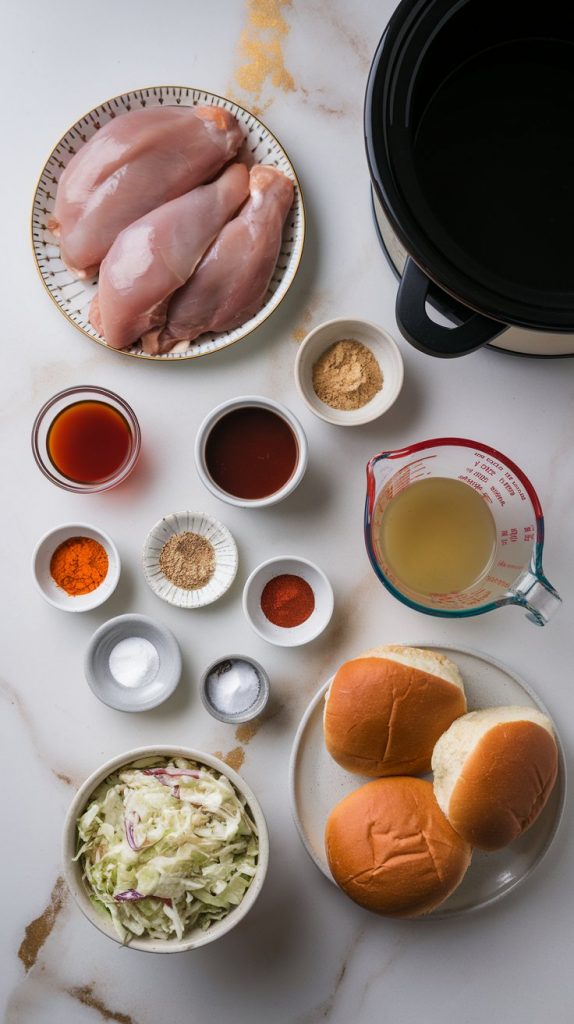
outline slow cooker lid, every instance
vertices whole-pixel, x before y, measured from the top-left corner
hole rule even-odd
[[[380,200],[399,238],[420,266],[441,287],[467,305],[496,319],[536,328],[570,332],[574,327],[574,120],[574,14],[557,0],[549,0],[543,8],[528,2],[520,5],[520,19],[515,4],[478,0],[402,0],[377,50],[369,78],[365,115],[367,148],[372,177]]]

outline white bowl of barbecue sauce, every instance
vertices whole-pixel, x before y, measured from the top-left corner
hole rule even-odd
[[[298,420],[287,408],[271,399],[259,396],[242,396],[223,403],[210,412],[201,425],[196,438],[195,457],[198,473],[203,483],[215,496],[232,505],[249,508],[265,507],[281,501],[294,491],[302,479],[307,465],[308,451],[306,436]]]

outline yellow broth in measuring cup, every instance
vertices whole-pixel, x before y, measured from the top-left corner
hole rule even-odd
[[[416,610],[442,616],[467,616],[493,610],[506,604],[522,605],[532,620],[543,625],[560,604],[560,598],[542,573],[542,552],[544,524],[539,498],[525,474],[512,462],[491,447],[459,438],[445,438],[416,443],[401,450],[383,452],[371,459],[367,467],[367,495],[365,521],[365,536],[368,554],[377,577],[392,594]]]
[[[381,523],[381,547],[386,564],[401,583],[420,594],[444,594],[462,591],[476,583],[488,570],[492,561],[496,544],[496,529],[494,519],[486,501],[469,485],[458,480],[445,477],[428,477],[412,484],[394,496],[384,510]]]

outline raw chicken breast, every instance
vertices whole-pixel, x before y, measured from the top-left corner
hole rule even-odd
[[[196,266],[223,226],[248,196],[249,176],[244,164],[232,164],[215,182],[200,187],[150,212],[122,231],[113,244],[100,269],[99,290],[90,310],[90,320],[111,347],[120,349],[128,346],[147,332],[158,333],[164,325],[168,302],[173,292],[188,280]]]
[[[273,167],[257,164],[250,171],[250,199],[238,216],[226,225],[188,283],[176,293],[169,306],[166,326],[160,333],[154,348],[144,343],[146,352],[163,353],[168,351],[179,341],[192,340],[206,331],[218,332],[232,329],[246,321],[261,308],[279,255],[283,225],[293,201],[294,188],[291,180]]]
[[[237,152],[244,139],[238,121],[227,111],[215,106],[191,107],[145,107],[117,117],[104,126],[77,152],[63,172],[59,181],[53,217],[48,226],[60,241],[61,258],[68,268],[81,279],[94,273],[120,231],[151,210],[210,180]]]

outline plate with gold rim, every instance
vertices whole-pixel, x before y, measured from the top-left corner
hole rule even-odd
[[[335,885],[327,862],[323,839],[326,822],[332,808],[347,795],[371,779],[346,772],[328,755],[323,738],[323,712],[325,695],[333,676],[315,694],[303,715],[293,743],[290,764],[290,795],[292,814],[303,845],[320,871]],[[565,807],[566,777],[564,752],[558,732],[554,726],[558,749],[558,777],[547,804],[531,828],[506,848],[493,853],[474,850],[470,866],[460,885],[440,907],[420,920],[452,917],[490,906],[526,881],[545,856],[556,836]],[[431,649],[450,658],[458,665],[463,678],[469,711],[484,707],[513,704],[536,707],[551,718],[540,698],[520,676],[490,656],[470,649],[432,643],[409,642],[407,646]]]
[[[153,86],[121,94],[103,102],[79,119],[57,142],[44,165],[34,192],[31,220],[31,233],[34,258],[42,282],[50,297],[68,321],[91,340],[121,355],[162,362],[177,362],[211,354],[226,348],[243,339],[266,321],[282,301],[293,281],[301,260],[305,231],[305,212],[300,186],[293,166],[283,147],[270,130],[252,113],[229,99],[210,92],[186,86]],[[290,178],[294,185],[294,202],[284,227],[280,253],[264,304],[257,314],[239,326],[229,331],[203,334],[192,342],[179,343],[170,352],[158,355],[149,355],[143,352],[140,341],[123,350],[111,349],[89,321],[89,306],[97,290],[97,277],[83,281],[77,279],[65,266],[60,257],[59,243],[50,232],[47,225],[54,206],[59,177],[75,153],[106,124],[115,117],[134,109],[166,105],[193,106],[208,105],[223,107],[236,117],[244,129],[246,138],[240,153],[248,154],[250,161],[276,167]]]

